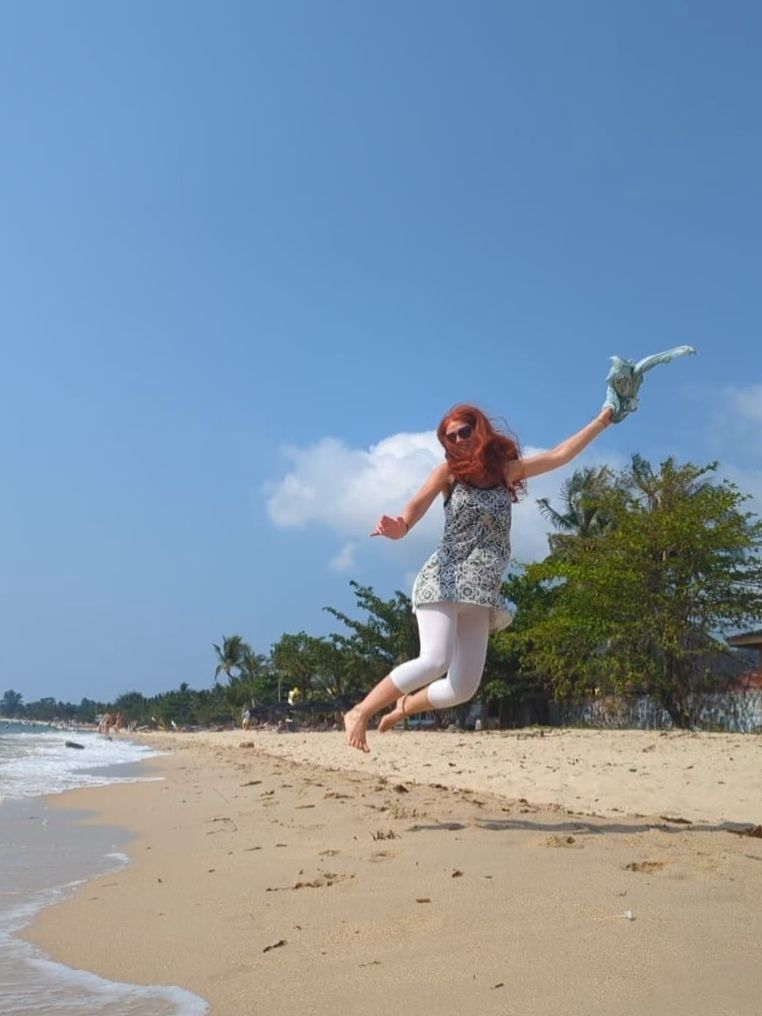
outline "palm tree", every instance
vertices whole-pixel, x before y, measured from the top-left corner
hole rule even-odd
[[[252,685],[257,678],[262,676],[265,672],[267,667],[267,657],[261,654],[256,653],[246,644],[239,665],[242,680],[246,683]]]
[[[614,484],[614,478],[608,466],[597,467],[586,467],[578,469],[561,485],[561,496],[563,510],[559,512],[554,509],[547,498],[538,499],[537,503],[543,516],[558,530],[566,534],[585,538],[602,534],[610,528],[612,523],[611,516],[607,514],[603,500]]]
[[[624,474],[626,486],[650,512],[662,508],[669,508],[688,497],[696,496],[711,486],[711,482],[703,477],[714,469],[716,464],[712,463],[707,467],[699,467],[692,464],[678,465],[672,457],[663,462],[659,472],[655,473],[650,463],[638,454],[633,454],[630,470]]]
[[[251,649],[242,637],[237,635],[222,638],[222,646],[213,644],[219,660],[214,675],[216,682],[220,673],[224,672],[230,681],[240,674],[247,653],[251,653]],[[239,670],[238,675],[233,675],[232,670]]]
[[[264,655],[254,652],[250,647],[246,646],[240,664],[240,674],[239,681],[245,689],[250,704],[254,705],[258,698],[267,700],[273,695],[273,676],[272,667],[268,658]]]

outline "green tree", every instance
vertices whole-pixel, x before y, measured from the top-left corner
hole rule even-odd
[[[303,702],[308,699],[319,656],[319,646],[320,640],[303,632],[295,634],[283,634],[278,642],[273,645],[271,652],[271,658],[275,671],[278,684],[278,702],[283,694],[283,683],[298,688]]]
[[[23,706],[23,695],[9,688],[3,695],[0,705],[0,712],[5,716],[11,718],[22,715],[24,711]]]
[[[79,707],[72,703],[68,702],[59,701],[56,706],[56,718],[60,720],[71,721],[79,717]]]
[[[162,718],[165,724],[189,725],[195,722],[195,695],[186,682],[181,682],[179,688],[161,695],[156,705],[155,713]]]
[[[140,723],[145,723],[155,714],[157,699],[146,699],[139,691],[129,691],[119,696],[109,708],[110,713],[120,712],[127,723],[133,722]]]
[[[80,722],[87,723],[94,723],[97,715],[105,711],[105,707],[100,703],[83,697],[77,711],[77,715]]]
[[[28,717],[45,722],[50,722],[59,718],[57,701],[52,697],[44,697],[39,700],[26,705],[25,713]]]
[[[377,596],[372,588],[352,581],[350,585],[354,590],[358,606],[366,614],[363,620],[357,620],[332,607],[325,607],[326,611],[335,617],[350,630],[351,635],[335,634],[332,639],[337,651],[346,653],[346,674],[356,674],[356,680],[352,681],[352,691],[366,691],[397,664],[415,657],[418,652],[418,631],[410,599],[398,590],[389,601]]]
[[[314,657],[315,671],[313,679],[313,686],[322,697],[338,703],[343,707],[349,705],[352,698],[360,694],[364,686],[367,668],[363,658],[336,635],[318,640],[314,648]]]
[[[514,620],[510,626],[492,636],[489,640],[481,692],[487,702],[502,700],[509,711],[526,699],[545,694],[548,689],[548,680],[534,668],[530,652],[533,642],[524,634],[546,616],[556,596],[556,589],[530,573],[527,568],[520,568],[510,574],[502,586],[502,594],[515,607]]]
[[[754,622],[762,612],[762,521],[742,508],[747,497],[728,481],[711,482],[716,464],[703,467],[666,460],[657,471],[636,455],[629,470],[622,472],[605,495],[603,509],[612,522],[595,540],[567,540],[562,558],[554,555],[527,570],[529,580],[545,583],[554,596],[549,610],[519,634],[520,651],[536,670],[549,676],[559,697],[599,688],[618,690],[634,686],[650,693],[662,704],[678,727],[693,724],[693,694],[710,686],[713,663],[726,651],[722,633]]]
[[[230,710],[229,705],[225,698],[225,689],[216,683],[211,689],[202,689],[194,693],[195,703],[195,722],[202,725],[219,724],[228,722],[230,718]]]

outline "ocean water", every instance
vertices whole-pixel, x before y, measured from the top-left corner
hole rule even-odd
[[[79,825],[77,813],[49,808],[42,796],[78,787],[140,780],[135,763],[159,753],[119,737],[108,740],[91,731],[57,730],[47,726],[14,724],[0,719],[0,1014],[34,1016],[201,1016],[209,1010],[203,999],[175,986],[139,986],[107,981],[93,974],[63,966],[16,936],[42,908],[68,898],[82,882],[120,869],[129,861],[123,850],[129,834],[113,827]],[[66,740],[82,745],[81,749],[66,747]]]

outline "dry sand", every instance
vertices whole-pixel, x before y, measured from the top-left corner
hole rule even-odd
[[[762,738],[751,736],[578,731],[461,734],[396,732],[372,739],[373,754],[366,757],[345,747],[340,733],[280,735],[255,731],[151,738],[172,752],[143,766],[164,781],[76,791],[51,800],[58,806],[92,809],[100,820],[134,831],[129,868],[85,885],[72,900],[43,912],[25,935],[59,960],[123,982],[180,984],[209,1000],[213,1016],[332,1014],[515,1014],[519,1016],[635,1016],[760,1016],[762,1008],[762,839],[745,833],[762,821]]]

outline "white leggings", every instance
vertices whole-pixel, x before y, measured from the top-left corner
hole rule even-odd
[[[448,708],[468,700],[474,695],[480,683],[485,662],[489,631],[490,607],[460,603],[438,602],[418,607],[417,611],[420,645],[420,656],[397,666],[390,674],[392,682],[404,694],[409,694],[427,684],[429,701],[434,709]]]

